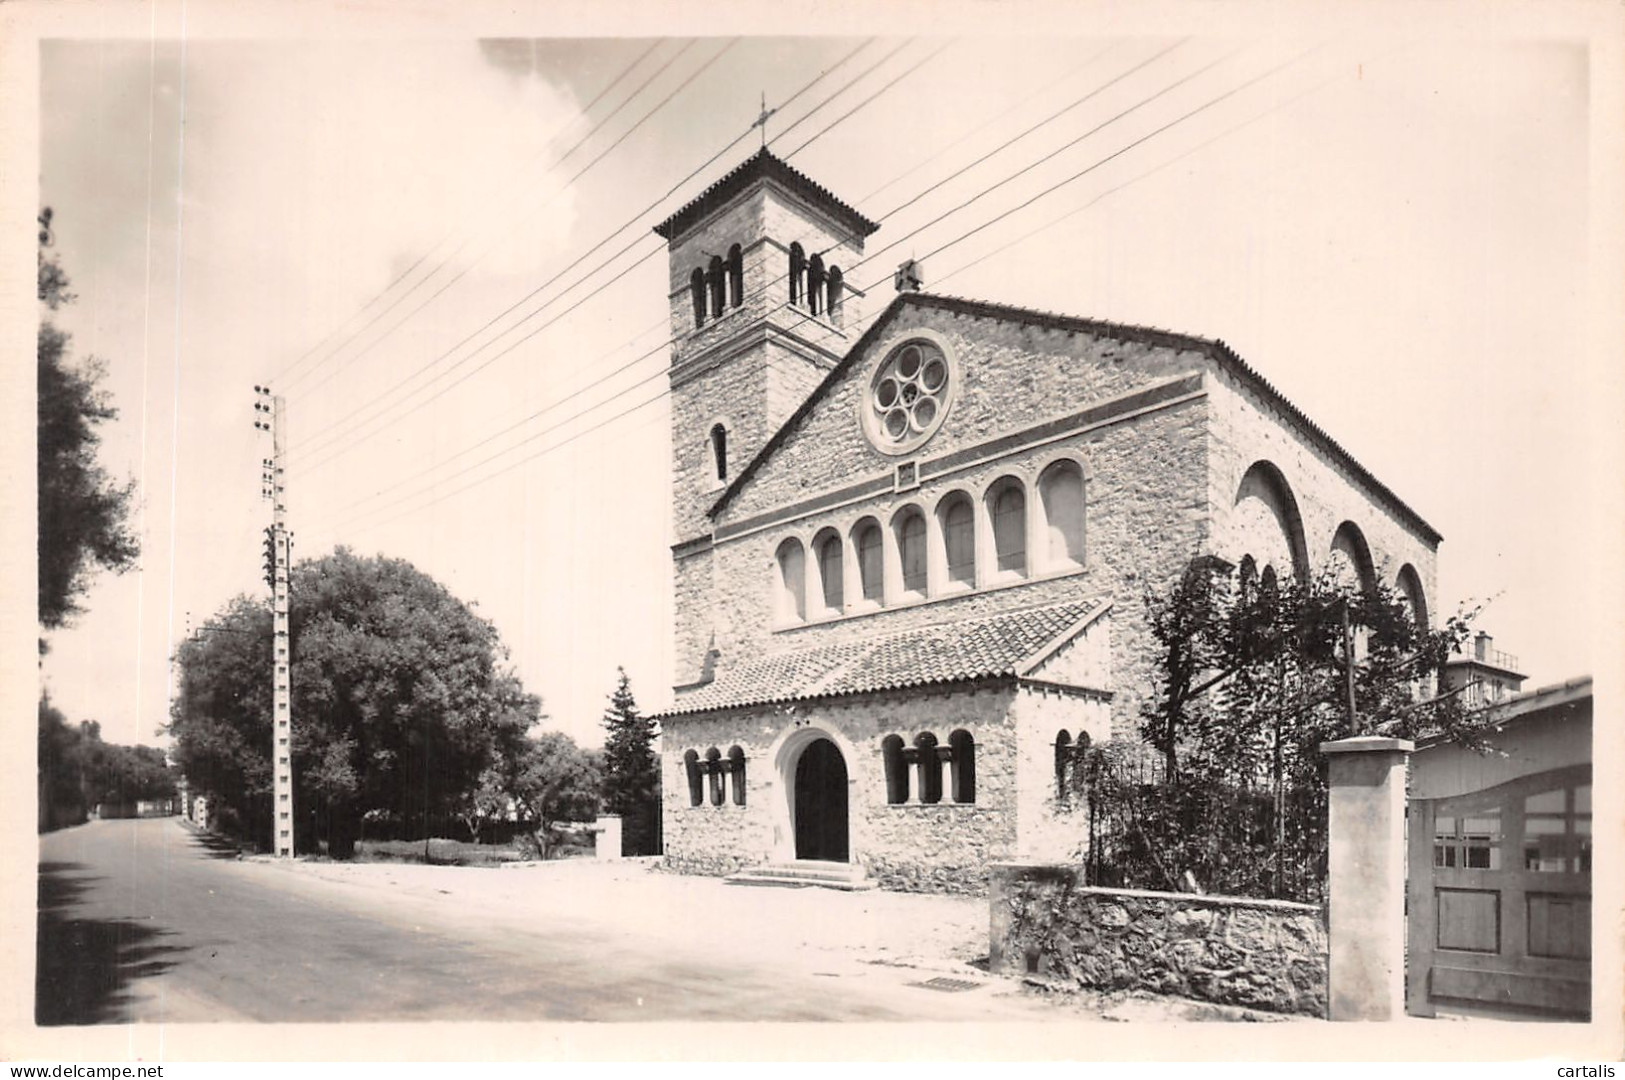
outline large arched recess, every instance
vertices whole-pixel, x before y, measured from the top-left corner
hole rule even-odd
[[[1431,627],[1429,610],[1426,597],[1419,574],[1411,564],[1406,563],[1397,574],[1396,585],[1399,591],[1405,598],[1415,623],[1424,630]]]
[[[1302,517],[1295,497],[1281,470],[1270,461],[1260,460],[1249,467],[1238,486],[1234,507],[1238,518],[1246,518],[1248,500],[1257,500],[1278,528],[1291,562],[1291,573],[1298,582],[1306,582],[1309,574],[1309,562]],[[1272,560],[1262,551],[1251,551],[1261,567],[1272,564]],[[1250,550],[1254,546],[1243,536],[1241,550]]]
[[[1329,554],[1334,559],[1346,559],[1354,572],[1361,590],[1368,593],[1374,591],[1377,579],[1369,546],[1361,530],[1351,521],[1344,521],[1338,527],[1333,536]]]

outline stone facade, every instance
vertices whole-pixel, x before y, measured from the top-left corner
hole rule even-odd
[[[1394,587],[1404,566],[1413,567],[1427,603],[1436,596],[1438,534],[1351,461],[1343,460],[1280,407],[1266,402],[1259,390],[1216,366],[1208,378],[1211,425],[1208,455],[1208,500],[1215,509],[1212,550],[1234,562],[1249,551],[1266,549],[1279,543],[1276,537],[1260,536],[1237,511],[1237,493],[1249,468],[1264,461],[1279,470],[1297,506],[1310,572],[1323,568],[1340,525],[1352,525],[1367,545],[1377,580]]]
[[[885,887],[914,891],[977,893],[985,891],[987,864],[1015,850],[1014,690],[996,685],[942,692],[876,695],[852,699],[759,707],[719,716],[672,716],[663,721],[664,846],[668,865],[683,872],[720,875],[768,862],[793,860],[794,822],[784,815],[786,761],[808,737],[828,737],[840,748],[847,768],[851,862]],[[969,731],[977,746],[975,802],[888,803],[881,742],[888,735],[932,731],[943,743],[954,729]],[[730,787],[721,805],[714,805],[707,787],[698,806],[692,803],[683,754],[692,748],[701,758],[713,746],[724,756],[738,745],[746,760],[744,805],[738,804]]]
[[[990,964],[995,973],[1033,977],[1056,984],[1099,990],[1143,990],[1233,1005],[1315,1016],[1326,1016],[1328,936],[1319,907],[1279,901],[1085,887],[1078,867],[1002,863],[992,869]]]
[[[854,422],[864,378],[846,379],[819,402],[778,449],[772,466],[755,474],[716,517],[717,603],[707,632],[687,638],[719,649],[722,660],[1080,596],[1117,598],[1113,621],[1120,665],[1113,711],[1117,734],[1132,737],[1149,671],[1142,592],[1167,586],[1205,546],[1208,510],[1204,486],[1208,423],[1205,397],[1198,388],[1148,407],[1134,403],[1132,393],[1201,370],[1195,355],[1078,334],[1008,325],[926,309],[903,308],[862,355],[878,355],[922,328],[939,332],[958,353],[966,384],[941,431],[921,452],[920,486],[905,492],[890,491],[894,463],[869,445]],[[775,549],[788,536],[809,544],[820,530],[832,526],[845,537],[865,517],[887,524],[907,505],[931,512],[954,491],[980,498],[1002,477],[1020,477],[1032,488],[1044,466],[1067,455],[1083,464],[1086,559],[1082,566],[1041,570],[1012,582],[990,582],[969,592],[942,591],[867,611],[785,625],[774,623],[772,578]],[[1007,449],[1001,443],[1019,416],[1022,428],[1074,414],[1092,405],[1107,405],[1105,418],[1035,445]],[[859,480],[886,489],[827,508],[821,503]],[[990,536],[977,547],[990,551]]]
[[[693,872],[724,873],[797,857],[795,774],[802,754],[827,739],[844,765],[849,847],[836,857],[889,887],[971,892],[985,888],[987,863],[1002,859],[1082,859],[1088,838],[1083,812],[1058,790],[1059,747],[1135,737],[1156,680],[1145,598],[1166,592],[1195,557],[1212,554],[1305,575],[1344,555],[1384,583],[1404,581],[1424,611],[1435,587],[1438,534],[1220,343],[1184,335],[905,292],[858,337],[854,295],[833,316],[791,296],[792,246],[834,265],[856,265],[872,223],[765,152],[749,160],[656,230],[671,243],[673,484],[676,704],[665,718],[665,842],[670,864]],[[919,759],[916,736],[964,729],[975,738],[975,802],[889,803],[882,739],[896,734]],[[1056,627],[1055,653],[1025,657],[1002,651],[993,666],[955,666],[937,630],[1076,605],[1099,605],[1088,629]],[[879,390],[915,345],[941,360],[947,373],[936,417],[887,442]],[[709,785],[693,806],[684,754],[718,752],[707,777],[735,777],[724,760],[736,746],[745,763],[745,802],[716,805]],[[863,644],[914,634],[895,648],[921,650],[919,673],[893,671],[888,685],[852,682]],[[722,307],[696,318],[691,278],[737,245],[739,273],[726,284]],[[719,698],[730,677],[783,657],[784,684]],[[719,462],[711,432],[727,431],[726,462]],[[950,518],[959,556],[950,567]],[[826,689],[838,673],[848,690]]]

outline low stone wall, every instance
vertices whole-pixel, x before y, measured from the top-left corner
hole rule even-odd
[[[1326,1015],[1328,937],[1320,907],[1282,901],[1088,887],[1082,884],[1082,867],[999,862],[990,868],[990,969],[999,974],[1032,976],[1060,984],[1100,990],[1139,989],[1233,1005],[1318,1016]]]
[[[754,860],[732,854],[679,854],[668,852],[662,858],[660,864],[663,869],[674,873],[698,876],[726,876],[761,864],[761,860]]]

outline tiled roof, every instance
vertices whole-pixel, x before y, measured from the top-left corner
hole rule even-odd
[[[911,305],[966,314],[1184,350],[1200,351],[1248,386],[1304,430],[1305,434],[1363,483],[1427,541],[1435,545],[1442,539],[1439,533],[1328,434],[1288,400],[1223,341],[1159,329],[1049,313],[1021,307],[920,292],[904,292],[897,295],[822,382],[739,473],[707,512],[716,516],[836,384],[904,306]]]
[[[856,237],[867,237],[880,227],[836,197],[832,193],[774,155],[764,147],[721,178],[652,230],[664,239],[673,240],[714,210],[727,202],[760,177],[771,178],[829,214]]]
[[[853,641],[789,651],[756,660],[725,671],[716,681],[678,698],[666,716],[725,710],[745,706],[819,698],[1002,676],[1021,677],[1097,618],[1109,606],[1093,601],[1074,601],[955,621]]]

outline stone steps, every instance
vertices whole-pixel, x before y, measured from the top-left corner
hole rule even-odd
[[[729,875],[724,879],[728,884],[744,885],[790,887],[818,887],[849,891],[864,891],[875,887],[860,868],[851,864],[805,860],[801,861],[765,864]]]

